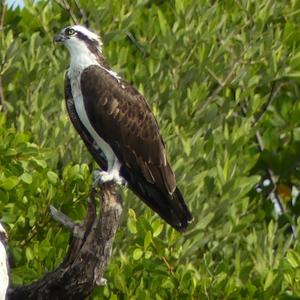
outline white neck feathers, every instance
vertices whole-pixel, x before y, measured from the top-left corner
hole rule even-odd
[[[98,59],[97,58],[96,54],[93,53],[84,42],[77,39],[78,40],[70,40],[66,43],[65,44],[68,49],[70,53],[70,66],[68,72],[69,78],[79,76],[84,69],[92,65],[97,65],[119,81],[121,79],[120,78],[117,73],[109,69],[107,69],[100,64]]]
[[[81,41],[77,40],[76,42],[71,42],[66,44],[67,47],[70,53],[71,58],[70,65],[70,71],[79,71],[79,72],[88,67],[91,65],[99,65],[99,63],[96,56],[90,51],[85,43]]]

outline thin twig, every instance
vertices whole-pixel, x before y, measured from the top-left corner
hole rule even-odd
[[[241,55],[241,58],[240,58],[236,61],[231,69],[228,73],[223,81],[218,80],[219,84],[218,86],[213,92],[196,110],[199,113],[203,112],[210,103],[210,102],[214,100],[224,88],[225,87],[232,82],[236,69],[241,62],[242,60],[242,56],[244,55]]]
[[[34,8],[37,12],[37,18],[42,27],[44,31],[47,35],[50,41],[51,40],[52,42],[53,37],[50,33],[47,27],[46,25],[45,27],[43,20],[41,16],[43,11],[46,7],[49,4],[50,0],[47,0],[42,7],[40,11],[39,8],[39,6],[34,6]]]
[[[29,234],[26,235],[26,239],[23,239],[20,243],[21,246],[23,247],[36,236],[37,232],[37,229],[35,224],[33,227],[32,225],[32,227]]]
[[[59,0],[55,0],[55,3],[60,6],[63,10],[67,11],[74,24],[78,24],[79,23],[77,19],[75,14],[73,12],[71,8],[71,7],[68,2],[66,2],[63,0],[61,0],[61,3]]]
[[[143,53],[144,56],[148,56],[149,54],[149,52],[143,48],[140,44],[135,38],[132,34],[131,32],[127,31],[126,34],[127,37],[134,46],[142,53]]]
[[[167,267],[169,272],[172,276],[176,278],[176,277],[175,275],[172,267],[169,263],[165,256],[162,256],[162,259]]]
[[[78,24],[79,22],[71,7],[71,6],[67,0],[61,0],[64,5],[65,5],[66,9],[68,12],[71,18],[74,23],[74,24]]]
[[[210,75],[218,82],[219,86],[223,86],[224,83],[223,82],[215,73],[214,71],[207,66],[205,66],[205,70],[207,70]]]
[[[89,21],[86,13],[78,3],[78,1],[76,0],[74,0],[74,2],[79,12],[79,16],[82,20],[84,24],[88,29],[89,27]]]
[[[270,93],[267,101],[263,106],[260,112],[255,119],[252,124],[253,127],[259,122],[261,121],[268,109],[273,102],[274,100],[277,96],[282,87],[286,84],[282,83],[281,83],[277,85],[276,86],[276,82],[273,82],[272,84]]]

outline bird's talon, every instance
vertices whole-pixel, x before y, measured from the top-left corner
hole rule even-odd
[[[100,184],[112,181],[119,185],[127,186],[127,184],[126,180],[118,175],[104,171],[101,171],[97,170],[93,172],[93,187],[95,188],[99,186]]]

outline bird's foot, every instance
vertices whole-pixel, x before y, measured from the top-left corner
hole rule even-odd
[[[111,181],[113,181],[113,174],[105,171],[95,170],[93,173],[93,179],[94,185],[97,185],[99,183],[103,183]]]
[[[96,169],[93,173],[93,186],[94,188],[98,186],[99,184],[108,182],[113,181],[117,184],[120,185],[125,185],[126,187],[126,180],[119,175],[118,173],[114,172],[109,172],[97,170]]]

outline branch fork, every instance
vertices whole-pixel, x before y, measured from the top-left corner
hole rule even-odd
[[[50,273],[46,273],[41,279],[28,285],[14,288],[9,290],[7,300],[26,299],[31,299],[56,300],[83,299],[92,293],[95,287],[106,285],[106,280],[103,276],[112,253],[112,245],[119,223],[120,218],[122,211],[121,199],[117,194],[115,190],[115,186],[113,182],[109,182],[100,184],[100,192],[93,188],[90,189],[87,213],[85,219],[81,224],[77,224],[67,216],[52,206],[49,208],[54,219],[71,232],[71,238],[69,244],[69,250],[64,260],[56,270]],[[95,199],[97,194],[101,200],[101,206],[99,214],[97,215]]]

